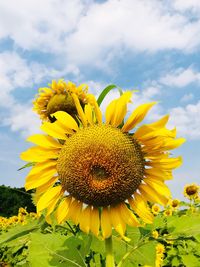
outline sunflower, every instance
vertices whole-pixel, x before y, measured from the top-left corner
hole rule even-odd
[[[158,245],[156,247],[156,258],[155,267],[161,267],[163,262],[164,255],[165,249],[164,245],[160,243],[158,243]]]
[[[163,214],[165,215],[163,216],[169,217],[167,216],[172,216],[172,209],[169,208],[165,210]]]
[[[164,181],[172,178],[172,170],[181,165],[181,157],[170,158],[168,150],[176,148],[184,142],[183,138],[175,139],[176,130],[169,130],[165,127],[169,116],[165,116],[156,122],[138,127],[133,134],[132,129],[142,121],[155,102],[141,105],[133,111],[127,120],[125,119],[132,92],[126,92],[109,104],[106,109],[104,123],[100,109],[97,105],[85,104],[84,110],[76,93],[71,93],[80,119],[79,125],[70,114],[60,111],[53,114],[56,119],[54,123],[44,122],[40,129],[47,134],[39,134],[31,136],[26,140],[37,144],[21,154],[21,159],[35,163],[27,177],[25,185],[26,190],[36,189],[37,213],[46,210],[46,220],[50,222],[51,214],[56,217],[58,224],[70,219],[86,233],[92,232],[95,236],[101,236],[105,239],[111,236],[113,227],[125,239],[126,225],[138,226],[143,222],[152,224],[153,216],[147,202],[156,202],[162,205],[166,205],[170,196],[170,192]]]
[[[152,231],[152,236],[155,240],[156,239],[159,237],[159,234],[157,230],[153,230],[155,231]]]
[[[170,200],[169,203],[168,203],[171,208],[175,210],[176,209],[178,209],[180,202],[180,200],[176,199],[172,199],[174,200]]]
[[[193,184],[185,185],[184,190],[184,196],[189,199],[192,200],[190,199],[195,199],[197,198],[199,193],[200,187],[194,183]]]
[[[86,103],[87,103],[91,96],[87,94],[88,88],[87,84],[82,84],[77,87],[74,83],[70,82],[66,83],[64,80],[60,79],[57,83],[54,79],[51,84],[47,84],[50,86],[43,88],[39,88],[39,93],[40,94],[36,95],[36,98],[33,102],[33,110],[37,112],[39,114],[42,121],[48,121],[48,120],[52,121],[55,119],[51,117],[51,114],[55,113],[57,111],[64,111],[68,113],[72,116],[75,117],[77,114],[76,106],[72,97],[71,94],[74,93],[77,95],[82,106]]]
[[[154,204],[151,208],[153,214],[156,215],[160,212],[161,209],[159,208],[161,207],[156,204]]]

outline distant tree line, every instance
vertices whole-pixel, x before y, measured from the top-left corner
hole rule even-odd
[[[34,212],[37,210],[32,202],[31,193],[29,190],[28,194],[23,187],[21,188],[13,188],[2,185],[0,187],[0,216],[7,217],[8,217],[19,214],[18,213],[18,209],[21,207],[26,208],[28,212]]]

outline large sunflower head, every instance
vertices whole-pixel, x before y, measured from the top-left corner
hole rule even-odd
[[[168,120],[168,115],[156,122],[140,126],[133,130],[144,118],[150,109],[155,103],[144,104],[135,109],[126,121],[125,119],[132,92],[127,92],[109,104],[105,114],[105,121],[102,120],[102,115],[94,97],[91,97],[93,104],[87,103],[83,108],[76,93],[71,94],[80,120],[77,122],[70,114],[60,111],[54,113],[56,121],[52,123],[44,122],[41,128],[46,134],[33,135],[27,140],[37,145],[20,154],[23,160],[36,162],[27,177],[25,186],[27,190],[36,188],[37,212],[46,209],[46,219],[50,221],[50,215],[54,214],[59,224],[69,219],[79,225],[80,229],[87,233],[91,232],[97,236],[101,235],[105,239],[111,235],[113,227],[124,238],[126,225],[137,226],[143,222],[152,223],[153,216],[147,202],[157,203],[163,205],[167,204],[171,193],[164,182],[172,178],[172,170],[181,165],[181,157],[171,158],[168,151],[177,147],[184,142],[183,138],[176,139],[176,130],[168,130],[165,126]]]
[[[77,95],[81,105],[84,106],[88,101],[88,96],[87,92],[88,90],[88,86],[84,84],[77,86],[74,83],[70,82],[66,83],[63,79],[58,81],[53,80],[51,84],[47,84],[50,86],[43,88],[39,88],[39,92],[34,101],[33,102],[33,110],[34,110],[39,114],[42,121],[54,121],[54,120],[51,115],[57,111],[64,111],[68,113],[72,116],[74,117],[77,115],[77,111],[76,106],[72,97],[72,93],[75,93]]]

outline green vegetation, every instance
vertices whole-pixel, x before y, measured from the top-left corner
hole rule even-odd
[[[0,246],[0,266],[30,266],[34,267],[41,266],[53,266],[60,267],[64,266],[75,267],[105,267],[105,253],[104,242],[90,234],[87,235],[79,230],[79,227],[67,222],[61,225],[57,225],[52,217],[52,225],[47,224],[43,214],[40,218],[34,213],[27,213],[22,207],[17,215],[5,220],[1,217]],[[141,266],[150,267],[168,267],[172,266],[177,267],[195,267],[200,266],[200,230],[199,226],[200,218],[200,205],[199,201],[194,202],[190,201],[190,203],[180,202],[178,207],[174,208],[168,217],[164,211],[160,211],[155,217],[153,224],[140,227],[128,227],[126,235],[130,238],[130,242],[125,241],[113,230],[113,240],[115,263],[117,267],[137,267]],[[18,221],[14,221],[18,218]]]

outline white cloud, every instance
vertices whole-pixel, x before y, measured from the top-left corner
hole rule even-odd
[[[54,0],[32,0],[28,1],[24,0],[18,0],[14,6],[12,0],[8,0],[6,1],[0,1],[0,37],[4,38],[8,37],[14,40],[15,44],[25,49],[38,49],[41,51],[58,51],[63,50],[63,40],[66,34],[70,33],[76,29],[77,21],[79,20],[82,13],[87,5],[84,4],[85,1],[77,0],[70,1]]]
[[[159,79],[159,82],[162,84],[173,87],[183,87],[187,86],[192,83],[197,82],[199,83],[200,81],[200,72],[195,71],[195,70],[190,67],[186,69],[181,68],[177,69],[172,72],[168,74],[167,74]]]
[[[200,139],[200,115],[199,117],[200,111],[200,101],[199,101],[195,104],[189,104],[184,107],[180,107],[172,108],[170,111],[170,120],[169,124],[171,127],[176,126],[179,135],[191,139]]]
[[[86,83],[89,87],[89,88],[88,92],[94,94],[97,99],[98,97],[101,92],[107,85],[105,83],[101,82],[93,81],[94,80],[90,80],[83,83]]]
[[[122,57],[127,50],[131,53],[136,51],[145,52],[154,52],[166,49],[176,49],[184,51],[190,51],[198,47],[200,43],[200,18],[193,22],[186,14],[180,14],[171,4],[171,8],[163,2],[158,0],[110,0],[100,3],[91,0],[57,1],[51,0],[35,1],[18,0],[17,5],[13,6],[13,0],[0,1],[0,38],[11,38],[17,46],[27,50],[36,50],[50,52],[60,56],[66,55],[65,61],[77,64],[90,64],[104,69],[116,57]]]
[[[187,17],[165,7],[164,2],[156,1],[123,0],[125,1],[109,0],[102,4],[94,4],[89,7],[87,14],[78,23],[76,31],[66,38],[66,46],[69,59],[78,63],[84,63],[93,62],[94,64],[97,62],[107,60],[110,54],[112,58],[120,53],[124,50],[133,51],[145,51],[154,52],[165,49],[179,49],[184,51],[188,51],[199,45],[200,39],[198,35],[200,28],[200,22],[191,22]]]
[[[180,100],[182,103],[187,102],[188,102],[194,99],[194,95],[191,93],[187,93],[189,94],[185,94]]]
[[[33,134],[41,132],[39,128],[39,127],[41,123],[39,117],[32,110],[32,109],[31,105],[27,104],[23,105],[21,104],[17,104],[10,110],[10,114],[3,120],[3,125],[5,126],[9,126],[11,130],[11,131],[16,132],[16,131],[20,132],[22,136],[26,137]]]
[[[188,11],[188,10],[196,13],[196,12],[200,11],[200,1],[198,0],[174,0],[172,3],[173,7],[177,10],[184,12],[184,11]]]

